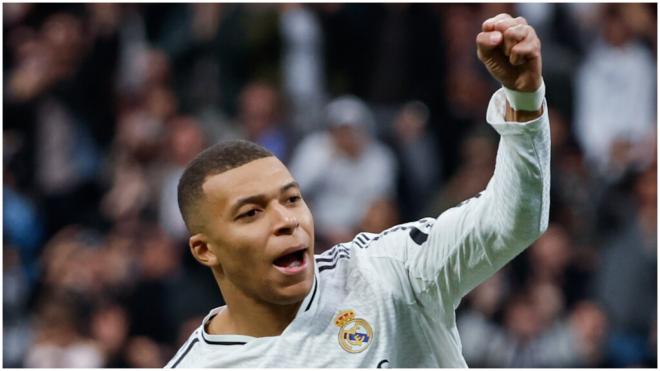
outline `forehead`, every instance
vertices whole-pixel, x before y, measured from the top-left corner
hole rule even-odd
[[[271,193],[280,189],[280,187],[293,181],[293,177],[281,161],[275,157],[271,156],[253,161],[222,173],[210,176],[205,181],[202,188],[207,201],[214,202],[219,202],[228,204],[237,199],[254,195]]]

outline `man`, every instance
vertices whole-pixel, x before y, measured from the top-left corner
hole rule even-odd
[[[439,216],[397,226],[378,234],[359,233],[351,242],[339,244],[315,258],[313,219],[292,176],[281,162],[264,149],[247,142],[231,142],[213,146],[201,153],[188,167],[179,184],[179,204],[191,235],[189,243],[193,256],[211,269],[228,305],[214,309],[165,367],[466,367],[455,322],[455,309],[464,295],[523,250],[543,232],[547,225],[549,196],[549,128],[541,74],[540,42],[533,29],[522,19],[501,14],[484,22],[476,40],[478,55],[491,74],[507,88],[494,93],[487,112],[488,121],[502,135],[494,176],[484,192]]]
[[[355,96],[342,96],[327,104],[325,115],[325,123],[328,129],[313,133],[302,139],[292,157],[289,168],[305,196],[306,203],[314,213],[316,239],[316,251],[321,252],[338,243],[352,239],[356,232],[356,228],[364,218],[371,205],[381,200],[390,198],[394,194],[397,171],[396,160],[389,148],[375,137],[375,124],[373,116],[367,105]]]

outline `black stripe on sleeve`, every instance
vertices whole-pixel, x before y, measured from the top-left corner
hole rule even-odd
[[[414,226],[410,231],[409,234],[412,240],[418,245],[422,245],[428,238],[428,234],[424,233]]]
[[[339,261],[340,260],[343,258],[351,259],[350,258],[350,256],[345,254],[339,254],[337,257],[336,261],[331,265],[321,266],[318,267],[319,272],[330,269],[334,269]]]
[[[331,262],[335,260],[336,256],[340,253],[344,253],[349,254],[349,250],[345,248],[338,245],[333,249],[329,257],[319,257],[315,259],[317,263],[324,262]]]
[[[179,358],[172,366],[172,368],[176,368],[178,364],[182,361],[192,348],[199,340],[198,338],[194,338],[189,344],[185,350]]]

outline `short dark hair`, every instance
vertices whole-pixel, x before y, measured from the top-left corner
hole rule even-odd
[[[181,214],[190,233],[196,233],[200,227],[194,221],[192,215],[196,214],[195,209],[203,195],[202,187],[207,177],[216,175],[259,159],[274,156],[269,150],[255,143],[244,140],[232,140],[214,144],[198,154],[187,166],[178,183],[178,203]]]

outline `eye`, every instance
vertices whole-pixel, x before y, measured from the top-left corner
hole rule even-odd
[[[300,195],[296,195],[288,197],[287,202],[290,204],[294,204],[301,200],[302,199]]]
[[[242,213],[237,216],[237,219],[251,219],[257,216],[260,210],[256,208],[254,208]]]

